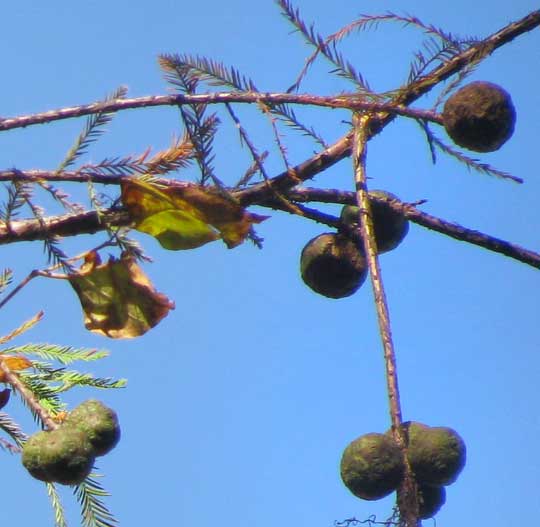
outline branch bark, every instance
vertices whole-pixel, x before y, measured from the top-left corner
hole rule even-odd
[[[2,372],[6,382],[12,386],[14,390],[16,390],[28,406],[40,419],[47,428],[47,429],[52,430],[58,428],[58,424],[54,420],[51,415],[39,402],[34,395],[23,383],[19,378],[18,375],[11,371],[4,360],[0,360],[0,370]]]
[[[96,211],[88,211],[78,214],[70,214],[45,218],[41,221],[36,219],[14,221],[7,224],[0,224],[0,245],[16,242],[42,240],[56,236],[76,236],[82,234],[92,234],[105,230],[105,222],[112,226],[127,226],[132,221],[126,211],[109,210],[101,213],[101,219]]]
[[[391,208],[407,217],[412,222],[460,241],[466,242],[503,255],[531,266],[540,270],[540,253],[532,251],[510,242],[435,216],[419,210],[415,204],[406,203],[396,199],[391,200],[375,196],[370,199],[388,204]],[[286,194],[287,198],[294,202],[314,202],[345,204],[356,204],[355,192],[328,189],[305,188],[289,190]],[[341,225],[339,218],[323,213],[312,215],[308,218],[338,229]],[[291,212],[274,200],[270,200],[262,204],[275,209]]]
[[[126,211],[110,209],[102,212],[102,221],[96,211],[88,211],[78,214],[69,214],[46,218],[42,221],[31,219],[15,221],[5,224],[0,224],[0,245],[18,242],[41,240],[55,236],[76,236],[82,234],[92,234],[105,230],[104,220],[114,227],[129,226],[131,221]],[[503,255],[531,266],[540,270],[540,253],[532,251],[507,241],[421,211],[415,205],[396,200],[388,200],[384,198],[374,197],[376,201],[384,202],[398,212],[403,214],[412,222],[460,241],[466,242]],[[354,192],[326,189],[305,188],[288,190],[283,196],[294,202],[318,202],[342,204],[356,204]],[[301,207],[299,216],[336,228],[342,227],[339,218],[316,210]],[[256,205],[295,214],[295,208],[285,206],[282,200],[268,199]]]
[[[136,98],[125,98],[102,102],[97,102],[22,116],[0,119],[0,132],[40,124],[45,124],[55,121],[86,116],[98,113],[115,113],[126,110],[163,106],[180,106],[198,104],[264,104],[270,106],[284,104],[292,104],[325,107],[332,109],[340,108],[376,112],[386,112],[417,119],[421,119],[441,124],[443,119],[435,112],[418,109],[412,109],[393,103],[378,103],[370,101],[356,94],[351,94],[320,96],[308,94],[300,94],[257,92],[217,92],[213,93],[164,95],[145,96]]]
[[[367,114],[354,114],[353,119],[354,133],[352,158],[356,193],[355,197],[359,210],[359,225],[362,242],[371,280],[380,335],[383,347],[388,397],[393,437],[402,451],[405,469],[403,481],[397,491],[397,501],[400,514],[400,525],[407,527],[416,527],[420,526],[416,482],[407,457],[408,439],[402,426],[402,412],[401,408],[396,356],[393,342],[389,310],[378,255],[367,184],[366,164],[368,131],[371,117]]]

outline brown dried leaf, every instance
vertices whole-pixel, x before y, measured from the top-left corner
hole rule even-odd
[[[142,335],[161,321],[175,305],[166,296],[156,291],[153,285],[132,257],[124,255],[119,259],[111,258],[106,264],[101,264],[98,255],[92,252],[80,270],[68,276],[70,283],[79,297],[84,313],[84,320],[86,328],[91,331],[112,338],[132,338]]]

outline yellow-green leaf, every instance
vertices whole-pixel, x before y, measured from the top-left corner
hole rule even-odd
[[[122,200],[129,212],[136,229],[154,236],[164,248],[174,250],[196,248],[221,237],[230,249],[243,242],[247,236],[253,223],[259,223],[267,218],[246,211],[232,200],[211,189],[192,184],[185,184],[159,188],[154,184],[130,177],[122,182]]]
[[[106,264],[101,264],[97,253],[91,252],[80,270],[68,276],[70,282],[78,296],[84,313],[84,322],[87,330],[112,338],[130,338],[140,336],[159,323],[168,313],[170,309],[174,309],[174,304],[164,295],[156,291],[153,285],[131,256],[124,255],[119,259],[111,258]]]
[[[206,243],[219,239],[219,234],[205,223],[194,217],[180,210],[171,209],[155,213],[144,219],[137,225],[137,229],[150,235],[154,236],[165,249],[172,250],[191,249],[196,248]]]

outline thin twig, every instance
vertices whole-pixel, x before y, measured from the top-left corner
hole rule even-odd
[[[175,106],[191,104],[248,103],[261,102],[271,104],[301,104],[325,106],[332,108],[347,108],[355,110],[363,110],[390,112],[411,116],[414,111],[404,108],[426,92],[434,85],[450,76],[472,61],[489,54],[495,49],[509,42],[518,36],[531,30],[540,25],[540,9],[505,27],[504,28],[458,55],[429,74],[418,79],[407,88],[402,101],[403,107],[383,103],[378,111],[378,104],[367,102],[363,98],[352,95],[321,97],[306,95],[242,92],[232,92],[190,95],[184,94],[150,96],[103,101],[24,116],[0,119],[0,131],[46,123],[58,120],[84,116],[99,113],[111,113],[130,109],[160,106]]]
[[[441,116],[430,110],[411,109],[405,106],[392,103],[384,103],[372,102],[355,93],[324,96],[305,94],[276,93],[264,92],[234,92],[220,92],[197,94],[156,95],[134,98],[117,99],[110,101],[103,101],[82,105],[57,109],[39,113],[22,116],[5,118],[0,120],[0,131],[3,131],[56,121],[101,113],[110,113],[133,109],[163,106],[181,106],[199,104],[261,104],[269,105],[294,104],[324,107],[334,109],[338,108],[392,113],[416,119],[421,119],[441,124]]]
[[[353,164],[356,192],[356,200],[360,210],[360,219],[359,223],[366,257],[373,288],[380,332],[383,345],[387,374],[387,385],[390,404],[391,422],[394,430],[400,429],[402,420],[395,356],[392,338],[389,313],[379,262],[366,180],[367,180],[365,169],[369,120],[369,114],[355,115],[355,129],[353,145]]]
[[[252,168],[248,171],[249,177],[243,176],[240,180],[243,186],[248,183],[250,178],[251,177],[258,172],[262,175],[264,179],[270,179],[263,162],[265,158],[258,153],[257,149],[243,125],[230,104],[225,104],[226,108],[238,131],[241,144],[245,144],[247,147],[253,160]]]
[[[0,310],[8,302],[18,293],[34,278],[39,275],[39,270],[34,270],[29,273],[29,275],[25,278],[13,289],[0,301]]]
[[[258,153],[256,148],[237,116],[233,110],[231,105],[227,103],[226,107],[238,130],[240,135],[241,141],[246,144],[254,161],[260,173],[265,181],[269,181],[270,177],[267,172],[262,162],[261,157]],[[273,190],[274,197],[283,204],[286,210],[296,214],[299,211],[277,191]],[[263,112],[267,113],[271,121],[276,138],[281,152],[283,153],[282,149],[282,145],[279,139],[278,133],[273,118],[265,106],[261,105]],[[284,162],[287,163],[286,156],[283,155]]]
[[[531,266],[540,270],[540,252],[536,252],[507,241],[438,217],[419,210],[416,205],[404,202],[397,199],[391,199],[371,195],[370,199],[387,205],[397,212],[404,215],[411,221],[426,228],[440,233],[460,241],[466,242],[503,255]],[[287,191],[287,196],[290,200],[298,202],[310,202],[315,201],[327,203],[355,204],[355,192],[328,189],[304,188]],[[321,218],[322,222],[335,227],[337,218],[331,216],[328,222]],[[275,203],[271,203],[273,208],[278,208]]]
[[[90,181],[95,184],[112,185],[120,185],[123,180],[133,176],[127,175],[112,175],[104,174],[98,170],[100,165],[87,165],[76,171],[66,171],[59,173],[56,171],[32,169],[28,170],[11,169],[5,170],[0,170],[0,181],[25,181],[29,182],[52,181],[86,183]],[[154,159],[160,155],[159,153],[151,159],[145,162],[145,168],[144,173],[156,173],[152,166]],[[171,179],[161,178],[156,178],[160,184],[168,185],[172,184]],[[178,181],[174,181],[174,185],[193,185],[193,183]]]
[[[359,225],[373,290],[380,334],[384,353],[387,387],[393,436],[403,453],[405,472],[404,479],[398,490],[398,505],[400,512],[400,517],[404,522],[405,527],[417,527],[419,523],[418,501],[414,475],[407,460],[407,438],[402,427],[402,414],[398,382],[397,365],[392,336],[389,311],[378,256],[367,185],[366,164],[368,133],[371,117],[367,114],[355,114],[353,118],[354,132],[352,157],[356,191],[356,199],[359,209]]]
[[[16,286],[0,303],[0,309],[17,294],[34,278],[39,276],[48,278],[65,280],[69,278],[69,275],[63,273],[59,274],[52,273],[53,271],[63,266],[60,262],[42,270],[35,269]],[[44,314],[41,310],[35,317],[28,321],[15,331],[4,337],[0,337],[0,344],[4,343],[18,335],[21,331],[25,331],[41,320]],[[96,247],[72,257],[67,260],[70,263],[80,260],[90,253],[99,251],[100,249],[111,246],[112,244],[109,239]]]
[[[34,395],[22,382],[16,374],[12,372],[6,364],[5,360],[0,360],[0,369],[3,373],[4,381],[10,384],[20,395],[29,407],[40,419],[47,428],[47,429],[52,430],[58,428],[58,424],[54,420],[51,415],[39,402],[34,396]]]

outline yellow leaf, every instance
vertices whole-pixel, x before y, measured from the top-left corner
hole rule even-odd
[[[32,362],[28,359],[22,356],[8,356],[0,355],[0,360],[2,360],[7,367],[12,371],[18,371],[26,369],[32,366]],[[0,370],[0,382],[5,382],[5,376],[4,372]]]
[[[138,225],[137,229],[150,235],[154,236],[165,249],[172,250],[191,249],[196,248],[206,243],[219,239],[219,235],[215,231],[211,229],[203,222],[190,215],[178,210],[171,209],[158,212],[141,221]]]
[[[131,256],[124,255],[119,259],[111,258],[106,264],[101,264],[97,253],[91,252],[80,270],[67,276],[79,299],[84,312],[84,320],[86,328],[91,331],[112,338],[130,338],[140,336],[159,323],[168,313],[170,309],[174,309],[174,304],[164,295],[156,291],[153,285]]]
[[[122,181],[122,200],[135,224],[136,229],[154,236],[165,249],[175,250],[196,248],[221,237],[230,249],[243,242],[247,236],[253,223],[259,223],[268,217],[249,213],[230,199],[211,189],[191,184],[186,184],[160,188],[153,184],[133,178]]]

